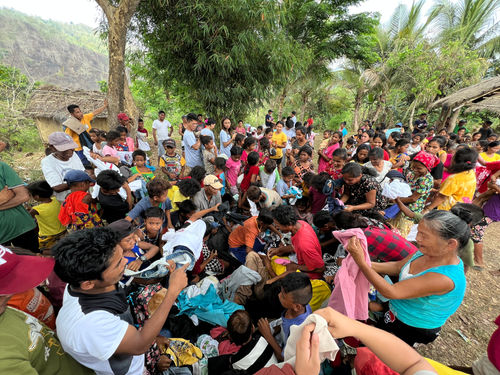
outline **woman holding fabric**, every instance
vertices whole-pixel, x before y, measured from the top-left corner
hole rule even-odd
[[[367,279],[378,291],[383,296],[389,300],[389,310],[385,313],[384,321],[379,323],[379,327],[394,334],[410,345],[417,343],[427,344],[435,340],[445,322],[459,307],[465,294],[466,282],[463,263],[458,256],[458,252],[466,246],[470,236],[470,229],[466,222],[471,214],[463,208],[454,208],[450,211],[437,210],[427,213],[419,223],[417,236],[418,252],[400,261],[392,262],[367,264],[359,240],[354,237],[350,239],[347,249]],[[393,284],[385,280],[381,275],[398,276],[400,280]]]

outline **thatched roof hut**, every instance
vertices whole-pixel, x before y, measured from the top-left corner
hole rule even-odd
[[[442,112],[439,120],[441,124],[447,124],[449,130],[453,127],[463,107],[468,107],[467,112],[474,111],[487,110],[494,113],[500,114],[500,76],[490,78],[486,79],[474,85],[462,89],[431,104],[430,108],[442,107]]]
[[[34,118],[42,140],[46,142],[49,135],[53,132],[62,131],[62,124],[69,116],[67,106],[71,104],[75,104],[79,106],[83,113],[89,113],[102,106],[106,95],[97,91],[74,90],[59,88],[52,86],[44,86],[34,92],[24,113],[26,116]],[[96,128],[108,130],[107,119],[107,109],[94,118],[91,125]]]

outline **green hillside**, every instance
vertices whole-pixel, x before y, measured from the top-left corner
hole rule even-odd
[[[6,8],[0,8],[0,61],[4,64],[17,67],[31,79],[48,83],[63,87],[89,89],[98,90],[98,80],[106,79],[108,67],[106,43],[102,41],[92,28],[80,24],[62,23],[31,16]]]

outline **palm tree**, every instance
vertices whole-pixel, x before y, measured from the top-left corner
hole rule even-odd
[[[496,11],[500,9],[500,0],[461,0],[456,3],[446,0],[437,0],[430,13],[434,23],[439,29],[438,42],[445,43],[451,40],[458,41],[472,49],[478,51],[482,57],[489,58],[493,58],[500,53],[500,21],[494,19]]]

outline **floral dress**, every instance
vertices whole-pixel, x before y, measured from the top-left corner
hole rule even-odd
[[[299,177],[302,181],[303,176],[308,172],[312,172],[314,171],[312,163],[309,163],[309,167],[304,167],[298,159],[294,164],[294,170],[295,172]]]
[[[346,188],[349,194],[349,197],[345,205],[358,205],[366,203],[366,194],[372,190],[376,190],[376,201],[375,205],[372,210],[384,210],[386,207],[388,202],[386,197],[382,195],[382,189],[380,185],[373,177],[363,174],[359,182],[353,185],[344,185],[344,188]],[[359,210],[355,212],[362,215],[366,213],[371,210]]]
[[[425,203],[430,193],[434,183],[432,175],[429,173],[422,177],[416,177],[411,171],[407,175],[407,181],[412,191],[422,195],[414,202],[409,204],[408,206],[410,210],[416,213],[420,213],[424,209]]]

